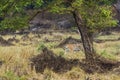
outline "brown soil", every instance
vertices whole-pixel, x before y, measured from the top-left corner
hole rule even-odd
[[[19,41],[19,40],[14,38],[10,38],[6,41],[10,42],[14,42],[18,43]]]
[[[120,40],[120,37],[117,39]]]
[[[0,38],[0,45],[3,46],[9,46],[13,45],[13,44],[5,40],[1,37]]]
[[[32,69],[34,65],[35,66],[36,72],[43,72],[45,68],[48,68],[56,72],[67,72],[65,71],[71,70],[72,67],[78,65],[79,64],[79,60],[75,59],[76,60],[68,60],[60,56],[55,55],[54,53],[46,48],[44,48],[42,53],[32,58],[31,59],[32,64],[31,62]]]
[[[31,66],[32,70],[34,66],[36,70],[36,72],[41,72],[41,73],[45,71],[43,70],[47,68],[53,70],[54,72],[61,73],[66,72],[72,69],[72,67],[78,66],[86,72],[89,73],[100,72],[104,73],[103,72],[111,71],[115,68],[116,68],[120,66],[120,63],[116,61],[112,61],[105,59],[107,58],[98,57],[96,58],[94,63],[88,62],[90,61],[84,61],[86,60],[81,61],[77,59],[66,59],[60,56],[55,55],[52,51],[47,49],[48,48],[44,48],[41,54],[38,55],[33,57],[32,59],[31,57],[31,63],[32,61]]]
[[[82,66],[82,70],[83,68],[86,72],[90,73],[99,72],[97,73],[102,73],[106,72],[111,71],[116,68],[120,66],[120,62],[112,60],[107,59],[103,57],[99,56],[100,57],[96,57],[94,61],[95,62],[85,61],[85,60],[82,62],[84,66]]]
[[[0,60],[0,68],[4,62]]]
[[[107,35],[111,35],[112,33],[113,32],[105,31],[101,33],[102,36]]]
[[[95,39],[94,42],[98,43],[102,43],[110,41],[120,41],[120,38],[116,39],[107,39],[103,40]]]

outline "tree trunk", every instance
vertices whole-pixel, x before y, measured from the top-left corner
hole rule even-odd
[[[80,15],[77,11],[74,11],[73,14],[75,21],[77,24],[77,26],[79,30],[83,44],[85,54],[86,58],[86,60],[90,61],[95,59],[96,55],[95,57],[96,54],[93,47],[93,34],[89,32],[88,28],[85,26]]]

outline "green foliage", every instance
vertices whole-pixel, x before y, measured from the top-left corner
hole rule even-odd
[[[28,21],[28,17],[24,16],[20,17],[16,16],[14,17],[9,17],[11,18],[7,17],[2,21],[1,20],[0,26],[0,30],[9,29],[14,30],[23,29],[21,28],[26,28],[28,25],[27,21],[28,23],[27,19]]]
[[[49,6],[51,7],[50,12],[57,13],[65,13],[67,10],[66,6],[62,3],[65,1],[61,0],[55,0],[57,1],[52,1],[54,2],[50,4],[53,4]]]
[[[17,11],[18,12],[24,11],[24,8],[30,4],[34,4],[35,7],[40,7],[42,5],[43,1],[44,0],[34,0],[36,1],[30,0],[1,0],[0,5],[0,14],[6,13],[10,14],[9,13]]]
[[[54,48],[58,45],[57,43],[53,42],[49,43],[46,44],[47,48],[53,49]]]
[[[69,1],[59,0],[61,1],[56,1],[56,3],[50,7],[52,7],[52,11],[51,9],[52,12],[61,13],[70,13],[74,11],[78,11],[79,12],[81,17],[82,17],[82,22],[83,20],[82,24],[86,26],[87,28],[88,26],[89,31],[92,32],[103,29],[107,27],[109,27],[117,25],[117,20],[114,20],[113,18],[114,14],[112,12],[112,8],[110,4],[114,3],[113,2],[113,0],[77,0],[71,1],[67,0]],[[70,5],[66,7],[65,5]]]
[[[59,54],[59,56],[63,56],[64,55],[64,51],[60,51]]]
[[[117,25],[117,20],[115,20],[113,19],[113,15],[111,11],[110,12],[110,7],[106,6],[107,7],[99,7],[99,9],[96,9],[94,13],[94,11],[89,12],[91,13],[82,14],[83,19],[85,24],[86,24],[86,26],[90,28],[90,30],[94,31],[104,29],[104,28],[113,26]]]
[[[33,4],[35,8],[38,8],[42,5],[43,1],[44,0],[1,0],[0,3],[0,18],[1,16],[4,20],[1,22],[0,23],[0,30],[9,29],[7,28],[14,30],[24,28],[27,26],[28,28],[28,20],[29,20],[25,7],[26,7],[30,4]]]
[[[38,47],[38,51],[40,51],[44,49],[45,48],[47,47],[43,44],[45,43],[40,43],[40,45]]]
[[[10,28],[11,27],[12,29],[15,28],[15,30],[21,28],[22,28],[22,25],[26,25],[26,18],[22,20],[21,20],[22,18],[15,17],[14,15],[24,13],[25,13],[25,7],[31,4],[34,5],[34,9],[38,10],[41,9],[41,5],[44,9],[44,7],[49,7],[51,12],[56,13],[62,14],[67,13],[72,13],[73,11],[77,11],[79,12],[81,16],[83,21],[83,26],[84,24],[87,28],[88,26],[89,31],[93,32],[97,30],[104,29],[102,28],[113,26],[117,24],[117,21],[112,18],[113,15],[111,11],[112,11],[111,4],[112,4],[117,1],[115,0],[44,0],[18,0],[1,0],[0,5],[0,17],[3,17],[5,21],[2,21],[1,26],[2,29]],[[13,27],[14,23],[14,21],[16,26]],[[10,17],[11,19],[8,18]],[[21,14],[23,15],[25,14]],[[17,26],[17,28],[15,27]],[[16,24],[17,22],[17,25]],[[19,25],[19,28],[18,27]]]
[[[117,2],[117,0],[101,0],[100,2],[101,4],[105,4],[109,5],[113,4]]]
[[[77,27],[76,26],[72,26],[71,29],[71,30],[75,31],[73,30],[77,30]]]
[[[101,51],[101,56],[102,56],[109,59],[114,60],[117,58],[112,54],[108,54],[105,49],[102,53]]]
[[[8,71],[4,74],[3,78],[4,76],[5,80],[26,80],[26,77],[22,76],[21,77],[17,76],[14,72],[13,74],[13,71]]]

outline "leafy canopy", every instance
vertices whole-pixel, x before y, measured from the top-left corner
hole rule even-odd
[[[33,8],[37,10],[44,8],[45,7],[50,7],[50,11],[54,13],[64,14],[65,13],[71,13],[76,10],[77,11],[78,11],[81,16],[83,21],[83,25],[87,26],[89,29],[89,30],[93,32],[97,30],[104,29],[102,28],[113,26],[117,24],[116,20],[115,20],[112,18],[114,14],[112,14],[111,5],[117,0],[1,0],[0,5],[0,17],[4,18],[4,20],[0,22],[0,29],[9,28],[13,29],[17,29],[24,28],[28,23],[29,17],[26,13],[26,7],[31,6],[31,5],[35,7]]]
[[[83,21],[83,25],[87,26],[90,31],[93,32],[97,30],[103,29],[104,28],[113,26],[117,25],[117,20],[113,19],[114,14],[112,12],[112,6],[110,5],[114,4],[112,3],[117,1],[113,0],[56,0],[55,4],[52,7],[51,12],[64,14],[65,13],[71,13],[75,11],[78,11],[81,16]]]
[[[0,22],[0,30],[9,29],[7,28],[14,30],[15,30],[27,27],[28,25],[29,16],[26,11],[26,8],[29,6],[33,5],[35,9],[36,7],[36,9],[38,8],[42,5],[43,1],[41,0],[1,0],[0,3],[0,18],[4,19],[1,21]]]

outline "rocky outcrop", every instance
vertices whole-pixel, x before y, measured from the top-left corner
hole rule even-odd
[[[71,27],[75,26],[75,24],[73,16],[70,14],[55,14],[45,11],[44,13],[44,11],[40,13],[35,16],[30,22],[30,27],[31,31],[35,31],[42,28],[52,28],[57,29],[55,28],[60,29],[67,29]],[[113,5],[113,13],[115,13],[115,14],[114,18],[118,20],[119,22],[120,20],[120,0],[118,0],[116,4]],[[120,22],[119,23],[120,25]]]
[[[62,14],[58,15],[60,14],[55,14],[48,12],[43,12],[41,13],[40,13],[36,16],[35,16],[33,20],[30,21],[30,26],[32,29],[30,30],[33,30],[34,27],[34,29],[37,28],[47,28],[62,29],[69,28],[74,26],[75,25],[72,15],[68,14]]]

